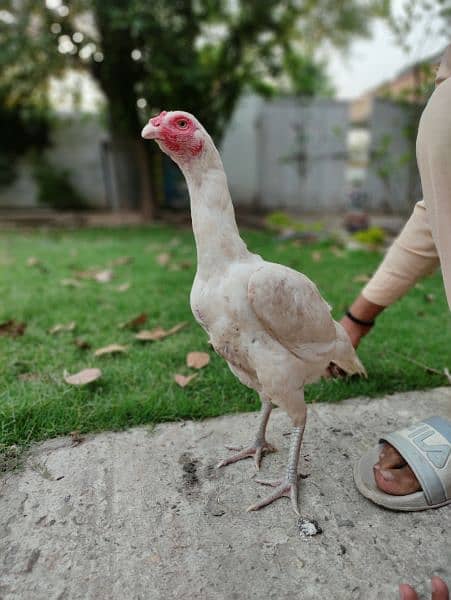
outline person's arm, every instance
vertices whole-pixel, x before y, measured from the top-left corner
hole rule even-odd
[[[393,243],[376,272],[350,307],[349,311],[353,320],[347,315],[340,321],[350,337],[354,347],[358,346],[361,338],[371,330],[371,325],[358,324],[357,320],[370,323],[387,307],[407,293],[420,278],[433,272],[440,263],[428,220],[424,203],[421,201],[416,204],[413,212],[397,239]]]

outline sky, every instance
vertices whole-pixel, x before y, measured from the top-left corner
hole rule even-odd
[[[426,14],[419,18],[409,37],[411,50],[406,51],[401,48],[394,35],[388,26],[379,21],[373,24],[371,39],[354,41],[346,56],[337,51],[331,50],[327,53],[328,69],[339,98],[348,99],[357,97],[364,92],[393,77],[406,66],[441,51],[451,40],[441,35],[436,34],[439,19],[434,19],[430,14]],[[405,2],[415,0],[393,0],[395,14],[402,13]]]

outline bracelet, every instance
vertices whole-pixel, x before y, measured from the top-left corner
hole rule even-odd
[[[356,317],[351,313],[349,309],[348,309],[345,314],[350,320],[359,325],[369,327],[373,327],[375,324],[375,320],[363,320]]]

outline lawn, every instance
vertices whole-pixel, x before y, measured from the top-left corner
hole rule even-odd
[[[0,448],[78,431],[82,433],[178,419],[196,419],[240,411],[255,410],[259,404],[255,393],[239,384],[222,359],[209,348],[206,335],[194,321],[189,308],[189,292],[195,269],[195,251],[191,230],[164,227],[133,229],[24,232],[3,232],[0,239],[0,323],[12,319],[27,323],[25,335],[16,337],[0,337]],[[369,373],[369,380],[325,381],[308,387],[307,401],[335,401],[359,395],[375,396],[403,390],[426,388],[445,384],[446,380],[407,361],[400,354],[440,370],[451,365],[451,320],[444,296],[440,274],[425,280],[404,299],[381,316],[372,334],[363,342],[359,353]],[[330,244],[300,245],[275,240],[269,232],[246,232],[245,237],[250,248],[270,260],[280,262],[302,271],[316,282],[337,319],[362,286],[361,279],[373,271],[381,258],[378,252],[346,251],[340,253]],[[118,325],[143,312],[149,313],[149,321],[140,328],[169,327],[186,320],[186,328],[161,341],[143,343],[135,339],[135,332]],[[172,380],[175,373],[188,374],[194,371],[185,366],[186,353],[195,350],[209,352],[211,361],[186,388],[181,388]],[[112,266],[114,277],[109,283],[80,278],[80,288],[62,284],[65,279],[78,281],[76,273],[97,267],[106,269],[123,256],[132,257],[132,262]],[[63,378],[64,370],[72,374],[86,367],[99,367],[103,374],[96,383],[80,388],[68,385]],[[127,353],[95,358],[93,350],[114,343],[127,345]],[[50,334],[49,329],[57,323],[67,324],[73,320],[76,325],[74,330]],[[170,255],[169,265],[160,265],[157,258],[162,252]],[[91,344],[89,349],[78,348],[74,342],[77,337]],[[117,291],[122,284],[130,284],[126,291]]]

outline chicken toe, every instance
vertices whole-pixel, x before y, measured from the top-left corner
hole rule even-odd
[[[278,451],[275,447],[264,439],[262,440],[257,439],[254,444],[246,448],[226,446],[227,449],[232,450],[239,451],[239,452],[221,461],[216,468],[220,468],[239,461],[246,458],[255,457],[255,463],[257,470],[259,470],[263,454]]]

